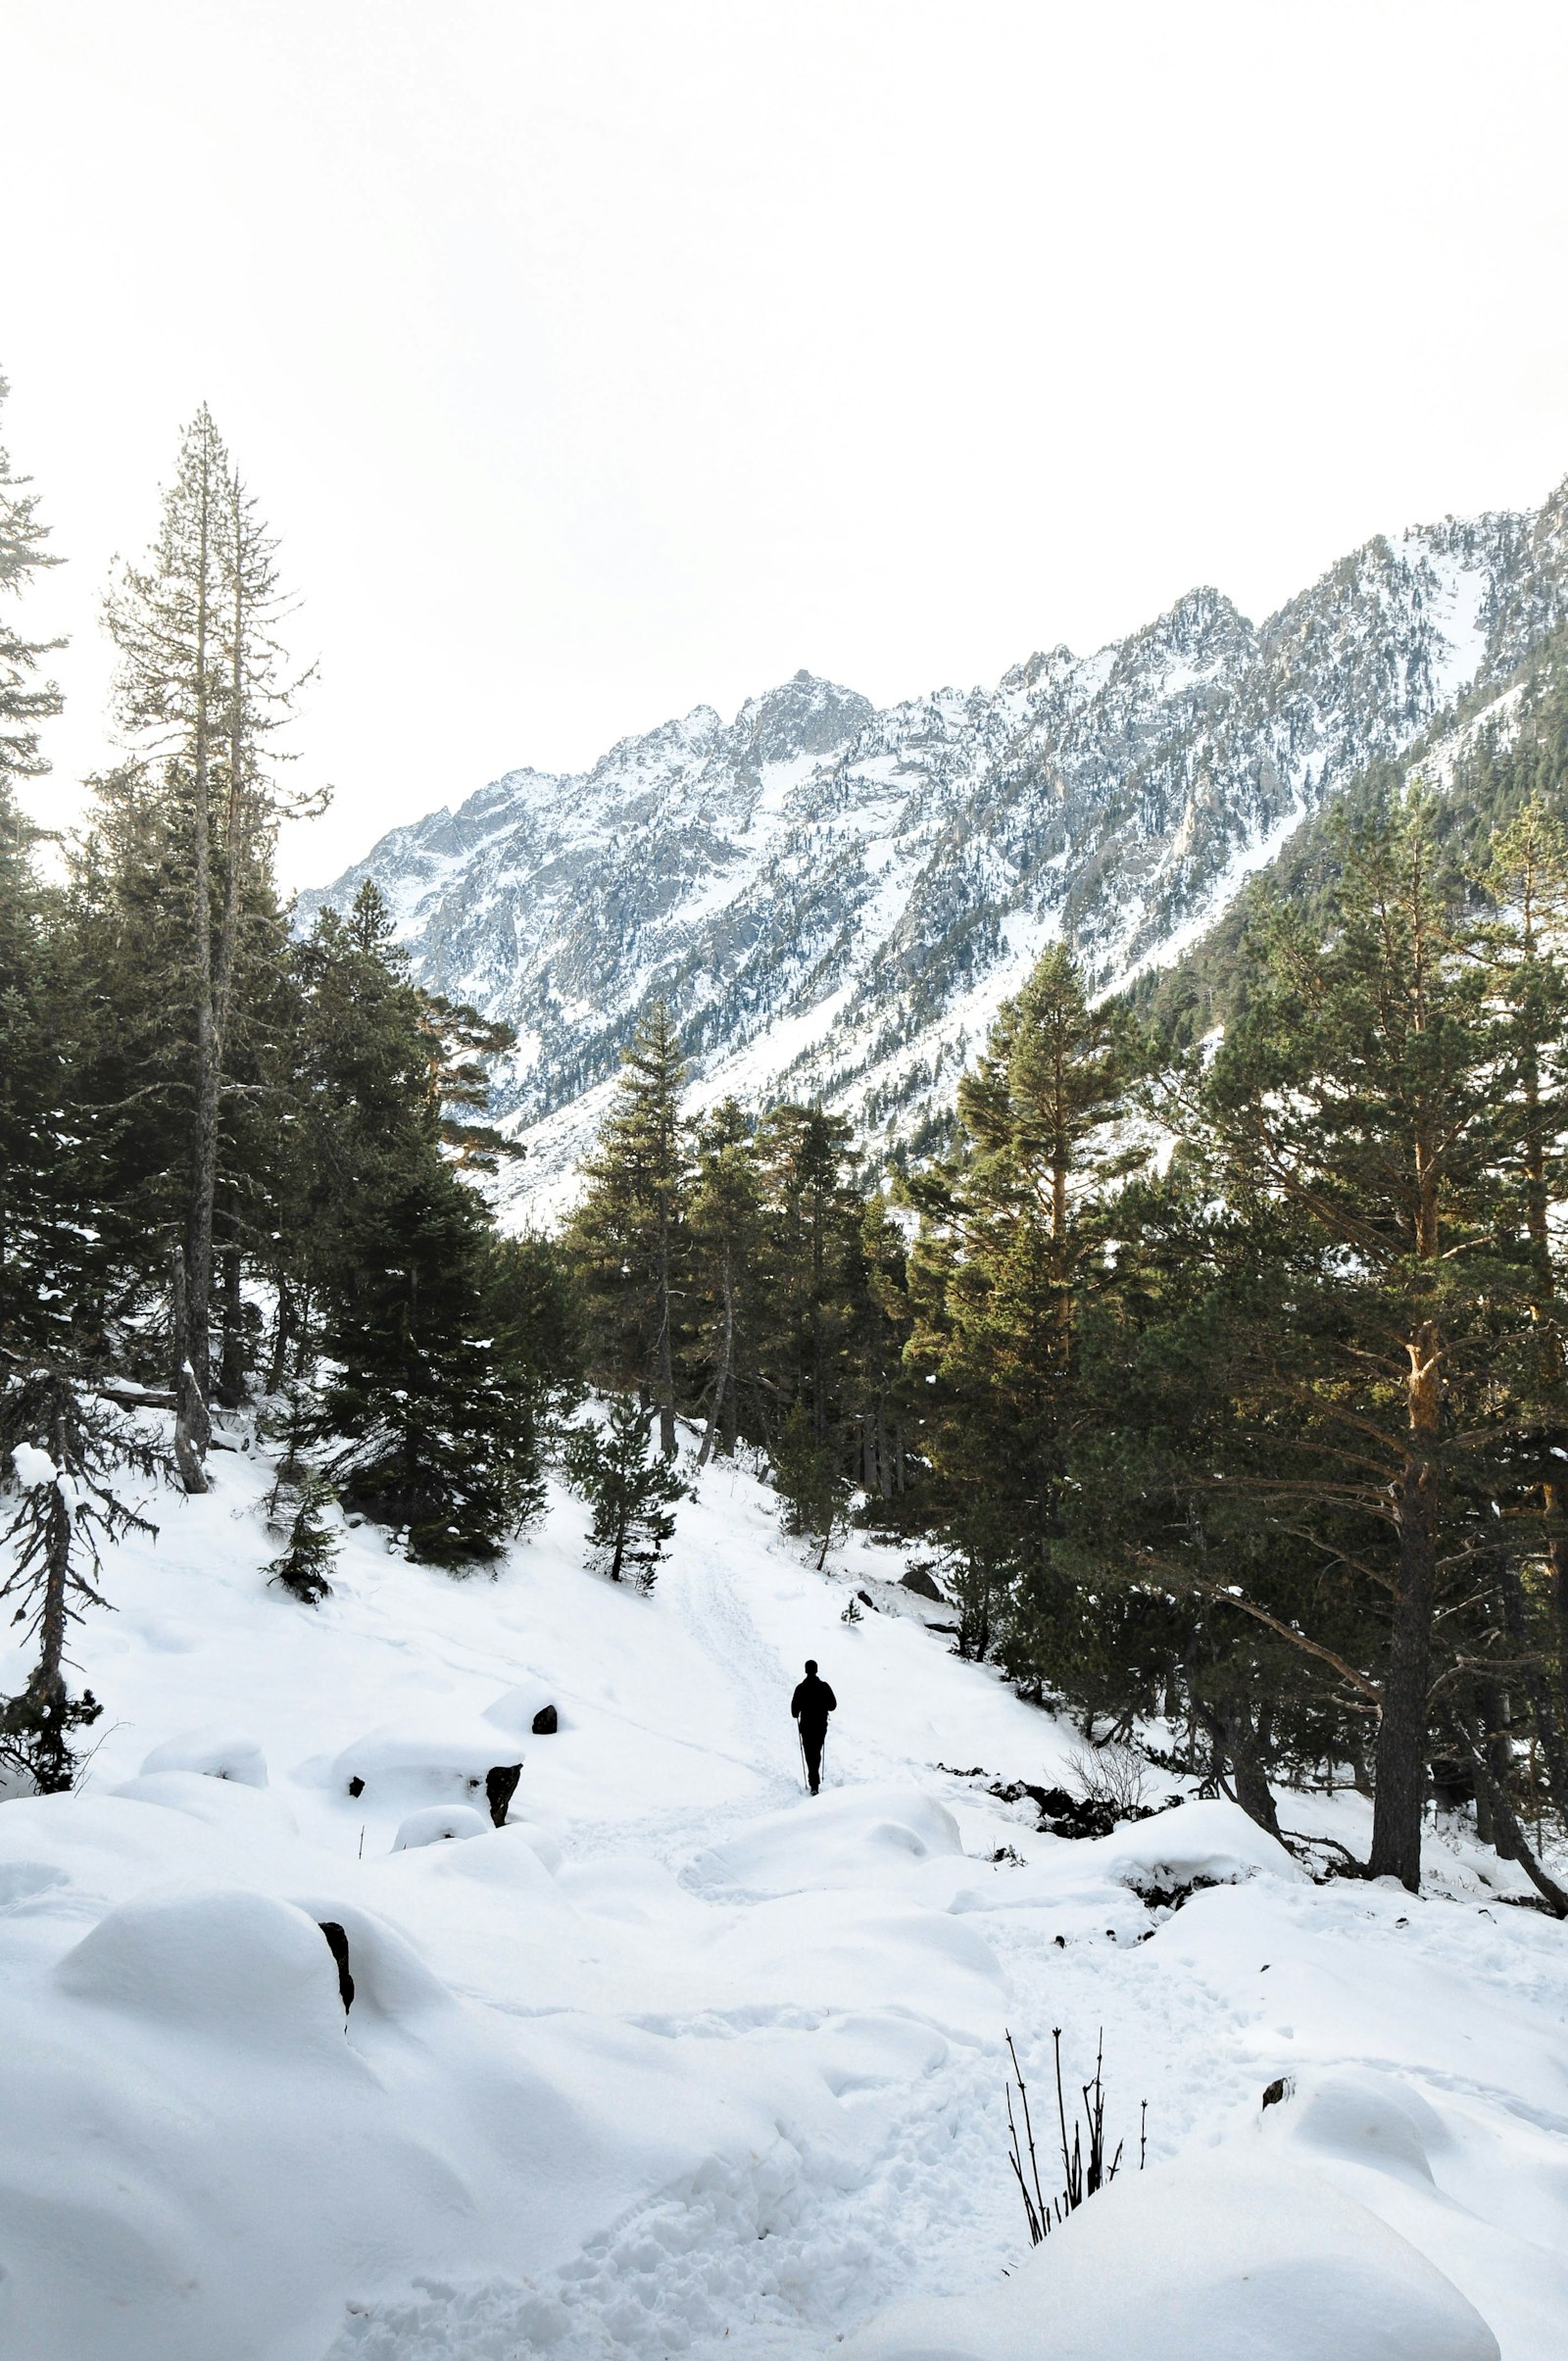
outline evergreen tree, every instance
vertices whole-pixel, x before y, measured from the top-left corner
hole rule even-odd
[[[346,1503],[405,1532],[410,1555],[456,1570],[499,1556],[504,1542],[543,1505],[538,1426],[545,1385],[515,1348],[504,1350],[489,1317],[498,1290],[489,1214],[443,1151],[440,1068],[429,1058],[429,1015],[392,940],[390,916],[375,887],[366,884],[346,921],[327,910],[298,954],[304,1002],[290,1188],[289,1267],[280,1274],[280,1317],[291,1279],[292,1318],[327,1358],[312,1433],[335,1448],[329,1468]]]
[[[565,1459],[568,1480],[592,1507],[589,1543],[595,1566],[614,1582],[631,1581],[646,1594],[652,1591],[675,1528],[674,1504],[686,1497],[685,1487],[662,1452],[651,1454],[653,1417],[628,1395],[617,1395],[611,1400],[605,1422],[577,1427],[568,1438]]]
[[[963,1647],[983,1655],[999,1625],[1010,1630],[1008,1667],[1029,1685],[1063,1676],[1081,1638],[1074,1599],[1054,1559],[1076,1402],[1078,1310],[1102,1236],[1097,1209],[1106,1188],[1137,1159],[1109,1140],[1108,1125],[1121,1108],[1133,1057],[1125,1026],[1113,1013],[1090,1008],[1078,964],[1064,946],[1049,949],[1023,992],[1000,1011],[985,1053],[959,1086],[959,1153],[906,1187],[923,1224],[909,1278],[917,1314],[909,1357],[928,1380],[925,1438],[953,1580],[963,1606]]]
[[[13,797],[16,780],[42,775],[49,767],[39,749],[36,724],[59,713],[62,700],[56,684],[35,680],[39,661],[63,643],[28,641],[11,623],[4,607],[0,607],[0,863],[16,859],[24,847],[26,833]],[[43,548],[50,532],[37,514],[37,496],[24,488],[31,479],[14,474],[6,449],[0,444],[0,600],[8,600],[24,592],[34,572],[61,562]],[[0,409],[9,395],[9,385],[0,372]]]
[[[840,1455],[845,1455],[845,1380],[849,1343],[854,1322],[863,1203],[855,1185],[853,1136],[849,1122],[816,1107],[785,1103],[769,1108],[758,1130],[756,1149],[764,1215],[760,1274],[766,1309],[761,1360],[771,1399],[786,1409],[804,1402],[814,1443],[825,1446],[833,1436]]]
[[[821,1570],[834,1538],[843,1525],[851,1483],[844,1471],[842,1438],[830,1427],[819,1435],[810,1403],[804,1394],[797,1397],[782,1423],[772,1454],[773,1483],[783,1504],[783,1528],[790,1536],[805,1538],[818,1545],[817,1571]]]
[[[288,797],[278,780],[272,740],[291,715],[294,690],[275,635],[285,607],[271,542],[205,407],[184,434],[175,481],[165,501],[159,537],[144,567],[125,567],[105,612],[119,655],[117,715],[135,753],[115,783],[138,849],[152,854],[163,894],[178,898],[174,924],[162,930],[163,971],[148,980],[169,999],[165,1021],[176,1044],[183,1205],[174,1253],[176,1446],[187,1490],[201,1490],[213,1386],[211,1341],[216,1214],[224,1190],[222,1132],[248,930],[278,925],[270,868],[276,824],[284,812],[319,807],[319,799]],[[238,1293],[237,1241],[230,1286]]]
[[[16,1373],[0,1390],[0,1477],[10,1477],[13,1493],[1,1508],[0,1549],[10,1549],[11,1564],[0,1584],[0,1599],[17,1601],[12,1617],[39,1647],[36,1665],[20,1695],[0,1701],[0,1759],[28,1774],[40,1793],[70,1789],[75,1773],[72,1737],[96,1719],[102,1709],[90,1691],[73,1699],[67,1680],[67,1647],[71,1626],[87,1606],[101,1605],[101,1547],[133,1532],[155,1538],[156,1527],[119,1492],[127,1472],[150,1477],[164,1473],[164,1453],[120,1413],[108,1408],[95,1393],[47,1365]]]
[[[68,1367],[75,1359],[96,1253],[82,1199],[87,1155],[70,1075],[83,1014],[81,987],[57,893],[42,884],[31,858],[38,833],[17,801],[16,782],[47,771],[36,725],[61,710],[59,690],[35,679],[38,664],[55,644],[24,639],[0,604],[0,1351],[29,1359],[41,1353]],[[24,595],[37,570],[60,562],[46,553],[36,500],[0,447],[0,602]]]
[[[893,1514],[890,1503],[904,1501],[909,1483],[908,1442],[919,1416],[905,1353],[913,1321],[908,1286],[908,1256],[904,1234],[882,1195],[868,1196],[860,1222],[847,1353],[847,1378],[852,1419],[858,1432],[858,1478],[869,1500],[881,1503],[878,1514]]]
[[[727,1097],[701,1122],[696,1139],[696,1166],[689,1210],[692,1355],[700,1372],[699,1399],[707,1402],[708,1413],[697,1465],[705,1466],[715,1445],[722,1455],[733,1454],[741,1428],[743,1398],[756,1396],[757,1280],[761,1229],[760,1188],[753,1150],[753,1127],[735,1100]]]
[[[662,1453],[667,1460],[675,1454],[675,1377],[686,1281],[689,1147],[679,1103],[686,1074],[671,1014],[660,1001],[624,1051],[616,1097],[592,1156],[583,1166],[588,1187],[568,1225],[567,1243],[576,1270],[591,1372],[608,1387],[636,1389],[658,1408]]]
[[[1202,1099],[1236,1202],[1260,1205],[1278,1297],[1273,1324],[1235,1341],[1251,1451],[1266,1430],[1272,1461],[1248,1470],[1248,1486],[1284,1529],[1305,1534],[1384,1634],[1375,1653],[1342,1669],[1377,1712],[1376,1798],[1370,1870],[1417,1887],[1429,1730],[1450,1652],[1481,1637],[1463,1602],[1492,1591],[1502,1541],[1493,1503],[1517,1498],[1509,1418],[1528,1334],[1528,1269],[1497,1180],[1516,1085],[1509,1038],[1465,927],[1457,882],[1438,858],[1429,812],[1411,802],[1366,832],[1347,860],[1325,932],[1277,915],[1260,942],[1262,967],[1246,1016],[1230,1027]],[[1286,1640],[1294,1635],[1241,1583],[1233,1596]]]

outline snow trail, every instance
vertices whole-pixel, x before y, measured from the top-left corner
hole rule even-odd
[[[1349,1883],[1319,1889],[1228,1804],[1193,1800],[1104,1841],[1067,1844],[985,1791],[991,1777],[1058,1784],[1074,1736],[923,1628],[937,1614],[895,1586],[902,1557],[856,1536],[821,1576],[778,1534],[775,1502],[741,1470],[706,1470],[654,1597],[619,1592],[581,1571],[580,1508],[563,1497],[496,1579],[456,1583],[394,1558],[368,1527],[345,1533],[333,1599],[312,1616],[263,1589],[265,1468],[233,1456],[210,1498],[172,1506],[159,1547],[122,1550],[109,1575],[118,1613],[82,1628],[81,1664],[114,1723],[82,1795],[0,1809],[0,1979],[22,2040],[0,2063],[0,2097],[17,2132],[0,2179],[56,2206],[48,2275],[0,2191],[1,2361],[817,2361],[890,2303],[1009,2286],[1028,2248],[1005,2152],[1005,2029],[1018,2040],[1051,2186],[1053,2027],[1075,2085],[1104,2041],[1107,2126],[1134,2171],[1145,2098],[1151,2169],[1186,2175],[1204,2158],[1297,2157],[1432,2260],[1490,2322],[1505,2361],[1542,2361],[1568,2316],[1568,1994],[1562,1929],[1504,1900],[1520,1882],[1456,1830],[1433,1837],[1430,1897]],[[839,1693],[823,1795],[804,1797],[788,1696],[810,1655]],[[485,1765],[523,1758],[513,1825],[465,1838],[393,1851],[408,1825],[464,1825]],[[175,1927],[202,2026],[182,2032],[131,1967]],[[1291,1797],[1290,1823],[1364,1842],[1360,1798]],[[560,1733],[536,1740],[486,1715],[515,1687],[559,1704]],[[359,1992],[346,2021],[312,1918],[345,1925]],[[1172,1912],[1139,1896],[1200,1873],[1220,1880]],[[1298,2095],[1260,2117],[1263,2088],[1285,2075]],[[75,1946],[96,1927],[109,1946],[90,1974]],[[68,2177],[55,2179],[61,2121],[74,2126]],[[863,1589],[877,1608],[845,1627],[843,1605]]]

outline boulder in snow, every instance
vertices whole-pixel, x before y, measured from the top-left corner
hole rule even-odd
[[[257,1788],[268,1787],[267,1763],[261,1746],[250,1738],[217,1725],[201,1727],[177,1736],[153,1748],[140,1766],[143,1776],[170,1771],[195,1773]]]

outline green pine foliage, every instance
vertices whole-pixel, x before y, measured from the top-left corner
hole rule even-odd
[[[601,1386],[645,1390],[658,1407],[661,1450],[667,1459],[675,1455],[676,1364],[683,1322],[692,1148],[679,1104],[686,1072],[671,1012],[658,1002],[623,1052],[616,1100],[585,1167],[587,1190],[569,1225],[567,1244],[573,1261],[590,1371]]]
[[[589,1548],[593,1564],[612,1582],[626,1582],[650,1594],[675,1530],[674,1505],[687,1496],[685,1485],[662,1451],[653,1450],[654,1416],[628,1394],[610,1399],[603,1424],[588,1422],[573,1429],[567,1439],[564,1463],[568,1480],[590,1506]]]
[[[330,1569],[337,1556],[340,1544],[326,1517],[335,1498],[334,1487],[322,1476],[303,1470],[292,1488],[293,1497],[283,1529],[283,1549],[264,1569],[268,1581],[276,1584],[301,1603],[316,1605],[331,1595]]]
[[[830,1428],[819,1434],[812,1405],[804,1394],[796,1398],[782,1423],[772,1454],[772,1480],[781,1501],[783,1530],[792,1537],[806,1539],[816,1548],[818,1571],[822,1568],[833,1541],[843,1527],[851,1484],[845,1471],[843,1442]]]

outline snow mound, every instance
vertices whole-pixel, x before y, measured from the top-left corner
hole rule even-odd
[[[144,1775],[172,1771],[187,1772],[234,1782],[254,1788],[268,1787],[268,1771],[264,1750],[253,1739],[217,1726],[205,1726],[176,1736],[154,1747],[140,1765]]]
[[[1269,1835],[1234,1803],[1218,1798],[1195,1800],[1147,1820],[1124,1824],[1106,1838],[1077,1843],[1074,1848],[1082,1867],[1092,1864],[1107,1877],[1142,1893],[1167,1891],[1202,1880],[1216,1884],[1238,1884],[1262,1873],[1300,1883],[1306,1875],[1281,1843]]]
[[[555,1709],[558,1730],[570,1726],[560,1708],[560,1700],[552,1687],[539,1680],[531,1679],[513,1687],[483,1709],[483,1718],[503,1730],[518,1736],[533,1736],[535,1719],[547,1709]]]
[[[694,1887],[763,1896],[904,1883],[911,1864],[962,1853],[957,1823],[942,1804],[912,1789],[869,1786],[829,1792],[755,1821],[742,1836],[698,1853],[686,1873]]]
[[[298,1836],[298,1820],[277,1793],[217,1775],[181,1770],[162,1770],[141,1775],[110,1791],[117,1797],[169,1809],[240,1839],[264,1835],[284,1838]]]
[[[918,2300],[897,2306],[841,2347],[846,2361],[1500,2361],[1497,2340],[1478,2312],[1409,2241],[1313,2172],[1280,2165],[1256,2150],[1119,2179],[1074,2215],[1002,2286],[966,2297]]]
[[[239,1889],[134,1900],[111,1911],[60,1962],[54,1974],[61,1992],[147,2023],[162,2024],[188,2039],[215,2035],[236,2048],[300,2050],[342,2036],[343,2022],[335,1965],[318,1924],[293,1906]]]
[[[393,1851],[404,1851],[450,1840],[467,1839],[492,1833],[492,1823],[486,1816],[466,1805],[439,1805],[419,1809],[406,1817],[399,1826],[393,1845]]]
[[[1431,2152],[1450,2144],[1449,2137],[1435,2109],[1407,2082],[1398,2084],[1374,2071],[1349,2069],[1312,2074],[1291,2082],[1285,2100],[1263,2111],[1264,2134],[1317,2157],[1369,2167],[1430,2189],[1434,2186]]]
[[[328,1775],[328,1784],[344,1792],[368,1794],[374,1801],[464,1800],[483,1790],[487,1772],[498,1764],[518,1759],[514,1747],[510,1750],[495,1734],[477,1723],[467,1728],[425,1724],[390,1724],[378,1726],[349,1744],[336,1758]]]

